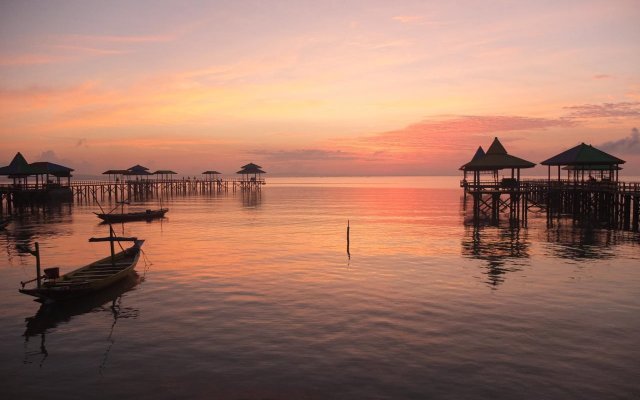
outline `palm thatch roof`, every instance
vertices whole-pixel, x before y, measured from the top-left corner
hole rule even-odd
[[[251,169],[256,168],[261,169],[262,167],[258,165],[253,163],[249,163],[241,167],[243,169]]]
[[[568,170],[573,171],[571,170],[586,171],[609,171],[622,170],[622,168],[616,165],[613,166],[609,165],[568,165],[563,167],[562,166],[562,170]]]
[[[210,170],[202,172],[203,175],[216,175],[221,174],[220,172],[213,170]]]
[[[479,146],[471,161],[477,160],[485,155],[485,151],[483,150],[482,146]],[[459,168],[460,170],[464,170],[467,168],[465,168],[468,163]]]
[[[243,169],[235,173],[240,174],[261,174],[266,173],[266,172],[258,168],[254,168],[250,169]]]
[[[151,173],[147,171],[149,170],[149,169],[138,164],[128,169],[130,175],[151,175]]]
[[[31,175],[52,175],[58,177],[70,177],[71,173],[74,169],[50,162],[40,162],[28,163],[22,154],[19,151],[14,157],[10,164],[7,166],[0,168],[0,175],[6,175],[10,177],[23,177]]]
[[[167,175],[176,174],[178,173],[171,170],[158,170],[153,173],[155,175]]]
[[[253,163],[249,163],[249,164],[242,166],[240,171],[237,172],[237,174],[261,174],[266,173],[266,172],[262,170],[260,166]]]
[[[612,166],[625,163],[625,161],[613,156],[590,145],[582,143],[561,153],[540,163],[543,165],[554,166],[566,165],[573,166],[594,166],[599,165]]]
[[[497,137],[484,155],[478,154],[480,149],[476,152],[476,156],[469,162],[463,165],[460,169],[466,170],[481,171],[507,169],[521,169],[534,167],[536,164],[526,160],[508,154],[506,150]]]
[[[52,175],[58,177],[71,177],[71,173],[74,169],[57,164],[49,162],[36,162],[29,164],[34,170],[36,174],[40,174],[45,175],[45,174]]]
[[[127,175],[129,174],[129,170],[117,170],[113,169],[115,170],[108,170],[102,173],[104,175]]]
[[[14,157],[10,164],[7,166],[0,168],[0,175],[23,176],[34,175],[36,173],[26,160],[22,154],[19,151]]]

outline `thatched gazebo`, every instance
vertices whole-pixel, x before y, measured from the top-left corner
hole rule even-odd
[[[134,166],[127,169],[128,173],[127,175],[136,176],[136,177],[141,176],[148,176],[152,175],[149,171],[149,169],[145,167],[138,164]]]
[[[243,175],[242,181],[261,182],[261,174],[267,173],[261,169],[262,167],[253,163],[249,163],[249,164],[242,166],[240,171],[236,173]],[[254,177],[250,177],[251,174]]]
[[[157,176],[157,179],[164,180],[169,180],[171,175],[175,175],[178,173],[177,172],[170,170],[157,170],[152,174]]]
[[[464,175],[463,178],[463,184],[466,185],[467,183],[467,177],[468,165],[473,161],[475,161],[482,157],[486,154],[482,146],[479,146],[474,155],[469,163],[465,164],[458,169],[462,170]]]
[[[110,182],[111,180],[112,175],[113,176],[115,181],[118,181],[119,177],[123,180],[124,180],[124,176],[129,175],[129,170],[121,170],[111,169],[113,170],[108,170],[102,173],[104,175],[108,175],[108,178]]]
[[[206,180],[211,181],[216,181],[218,180],[217,176],[222,174],[220,172],[213,170],[210,170],[202,172],[202,176],[203,175],[207,176],[208,179]]]
[[[504,178],[500,185],[506,187],[512,187],[517,186],[520,180],[520,169],[533,168],[536,164],[520,158],[508,154],[506,150],[497,137],[496,138],[484,155],[481,147],[477,150],[472,160],[459,168],[464,171],[465,179],[468,171],[473,171],[473,186],[480,186],[480,173],[491,173],[493,176],[493,184],[498,185],[498,171],[507,169],[511,171],[510,178]]]
[[[13,180],[13,186],[27,188],[29,176],[36,176],[36,188],[50,184],[50,176],[57,178],[56,184],[60,186],[60,178],[66,177],[69,185],[70,185],[71,172],[75,170],[58,164],[47,162],[36,162],[29,164],[19,151],[8,166],[0,168],[0,176],[4,175]]]
[[[43,177],[42,182],[48,184],[53,184],[54,182],[50,181],[50,175],[56,178],[55,185],[61,186],[61,178],[67,178],[67,185],[70,186],[71,173],[74,169],[57,164],[49,162],[35,162],[30,164],[36,174],[36,180],[39,174]]]
[[[588,181],[595,181],[597,176],[602,181],[609,182],[618,181],[620,165],[625,163],[625,161],[585,143],[582,143],[542,162],[540,164],[548,166],[548,180],[551,181],[551,167],[556,165],[558,182],[561,182],[561,169],[567,170],[567,180],[575,182],[585,182],[585,173]]]
[[[34,170],[19,151],[14,157],[9,165],[0,168],[0,176],[6,176],[13,180],[13,185],[17,187],[18,186],[26,187],[28,184],[28,177],[34,174]]]

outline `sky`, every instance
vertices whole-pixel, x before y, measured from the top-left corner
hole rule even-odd
[[[52,161],[75,169],[77,174],[99,174],[108,169],[126,169],[136,164],[193,175],[212,168],[230,176],[249,161],[261,165],[269,174],[291,176],[393,175],[456,175],[460,166],[470,160],[479,145],[486,150],[496,136],[511,154],[538,163],[584,141],[627,161],[621,175],[640,175],[640,1],[518,1],[496,0],[472,1],[191,1],[56,1],[2,0],[0,8],[0,164],[7,165],[19,150],[29,162]]]

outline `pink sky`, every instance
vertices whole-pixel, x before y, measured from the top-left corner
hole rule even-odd
[[[76,174],[97,174],[110,168],[127,168],[138,163],[153,169],[171,169],[190,176],[212,168],[232,175],[240,166],[253,161],[274,175],[455,175],[459,166],[469,160],[479,144],[486,148],[497,135],[510,153],[537,163],[583,141],[628,161],[622,174],[640,176],[640,10],[637,1],[566,1],[512,2],[500,1],[432,2],[414,1],[266,2],[150,1],[124,2],[62,1],[36,3],[12,1],[0,3],[0,164],[7,165],[18,150],[30,161],[54,161],[76,169]]]

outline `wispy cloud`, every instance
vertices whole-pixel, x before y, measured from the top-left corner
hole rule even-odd
[[[593,76],[593,79],[600,80],[611,79],[612,77],[611,75],[603,74],[597,74]]]
[[[74,56],[68,56],[67,59],[70,59],[74,57],[77,57],[82,54],[89,55],[94,55],[98,56],[105,55],[115,55],[131,53],[131,50],[125,50],[111,49],[91,47],[71,45],[55,45],[54,48],[72,53],[74,53]],[[61,56],[58,60],[64,60]]]
[[[21,54],[0,54],[0,66],[8,67],[75,62],[91,57],[127,54],[135,52],[134,45],[169,42],[176,39],[178,35],[170,34],[164,35],[142,35],[136,36],[114,35],[58,35],[43,41],[51,43],[44,47],[37,45],[37,52],[32,52]]]
[[[353,160],[359,157],[355,153],[338,150],[310,149],[298,149],[294,150],[255,150],[250,152],[251,154],[256,155],[268,160],[277,161],[323,161],[346,160]]]
[[[567,118],[595,118],[628,117],[640,117],[640,102],[621,102],[619,103],[589,104],[566,107],[563,108],[569,111]]]
[[[463,144],[465,140],[474,136],[479,137],[486,137],[500,133],[509,132],[538,130],[557,127],[567,127],[575,125],[574,121],[562,118],[555,119],[497,115],[495,116],[454,116],[449,118],[437,120],[428,120],[394,131],[386,132],[366,138],[368,141],[395,146],[424,148],[430,146],[441,148],[449,147],[454,149]]]
[[[63,35],[58,37],[60,42],[67,43],[148,43],[169,42],[176,39],[176,35],[170,34],[162,34],[160,35],[84,35]]]
[[[630,135],[621,139],[612,141],[605,142],[597,147],[603,150],[603,151],[620,153],[625,154],[632,154],[636,155],[640,154],[640,133],[638,129],[634,127]]]
[[[27,54],[3,55],[0,58],[0,66],[21,66],[32,65],[49,64],[62,61],[63,59],[62,57],[58,56],[43,54],[32,54]]]

